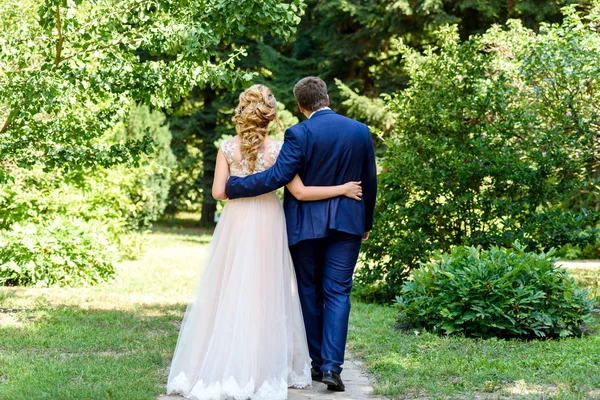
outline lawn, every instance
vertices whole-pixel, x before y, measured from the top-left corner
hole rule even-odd
[[[188,300],[210,236],[197,231],[188,230],[165,229],[149,236],[148,251],[141,260],[119,264],[118,278],[114,282],[94,287],[80,288],[0,288],[0,399],[20,400],[45,399],[156,399],[157,395],[164,392],[168,365],[176,343],[179,323]]]
[[[560,340],[532,341],[506,340],[480,340],[457,337],[441,336],[426,332],[396,330],[393,323],[396,313],[395,308],[354,302],[351,318],[349,345],[355,355],[361,358],[375,378],[375,392],[395,399],[600,399],[600,318],[594,318],[593,333],[585,337]],[[568,269],[571,275],[597,293],[600,271],[596,269]]]
[[[116,281],[95,287],[77,288],[0,288],[0,399],[18,400],[47,399],[154,399],[164,391],[170,358],[176,342],[179,324],[197,278],[198,268],[202,263],[210,236],[199,230],[163,226],[148,237],[148,251],[140,260],[120,263]],[[427,398],[550,398],[600,398],[600,335],[557,341],[524,342],[441,337],[425,333],[401,333],[394,329],[394,308],[363,304],[354,301],[349,346],[375,376],[377,392],[396,399]],[[581,280],[598,283],[596,272],[581,271]]]

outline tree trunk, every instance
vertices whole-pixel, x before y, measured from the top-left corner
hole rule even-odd
[[[202,145],[203,165],[203,173],[200,178],[203,195],[202,200],[201,218],[199,224],[204,227],[214,227],[216,224],[215,220],[216,206],[216,202],[212,197],[212,184],[214,179],[215,165],[218,150],[214,145],[212,141],[204,140]]]
[[[202,205],[201,218],[199,224],[203,227],[213,227],[217,224],[215,222],[216,206],[216,202],[207,202],[203,201]]]
[[[202,137],[201,150],[202,154],[203,172],[200,178],[200,185],[202,189],[202,205],[201,218],[198,225],[205,227],[215,227],[216,202],[212,197],[212,185],[214,178],[215,166],[218,149],[213,145],[218,135],[216,131],[218,110],[214,107],[213,103],[217,96],[214,90],[210,88],[202,89],[202,96],[204,100],[204,107],[201,112],[202,116],[199,120],[201,123]]]

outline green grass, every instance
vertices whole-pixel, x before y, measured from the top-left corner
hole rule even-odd
[[[600,300],[600,268],[588,267],[590,268],[583,267],[581,268],[571,268],[567,270],[571,276],[573,276],[575,280],[588,289],[588,290],[592,296]]]
[[[140,260],[119,264],[116,281],[94,287],[72,288],[0,288],[0,399],[16,400],[51,399],[155,399],[164,392],[170,359],[175,346],[181,317],[192,294],[210,237],[204,231],[188,226],[183,229],[166,222],[149,235],[148,250]],[[355,301],[352,310],[349,346],[375,376],[377,392],[394,399],[499,398],[547,399],[552,398],[581,399],[600,398],[600,334],[577,339],[529,342],[494,340],[477,340],[420,333],[401,333],[394,328],[395,309],[388,307],[363,304]],[[597,270],[569,270],[577,279],[591,286],[598,283]]]
[[[72,288],[0,288],[0,399],[20,400],[45,399],[156,399],[165,389],[168,364],[175,346],[181,317],[192,291],[209,237],[198,230],[190,231],[163,227],[149,237],[148,250],[140,261],[120,263],[116,281],[94,287]]]
[[[352,308],[349,344],[354,354],[364,361],[369,371],[374,375],[376,393],[397,399],[600,399],[600,320],[596,317],[592,327],[593,333],[585,337],[560,340],[532,341],[506,340],[482,340],[451,336],[441,336],[426,332],[406,332],[395,329],[394,322],[397,311],[392,307],[355,302]],[[570,269],[569,271],[576,279],[597,292],[598,284],[598,269]]]

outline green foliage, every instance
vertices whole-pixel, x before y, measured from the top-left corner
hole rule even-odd
[[[413,272],[413,280],[405,282],[396,303],[399,310],[399,322],[447,334],[459,333],[474,337],[526,338],[539,337],[567,337],[581,334],[584,323],[589,321],[593,311],[594,301],[589,298],[587,290],[579,288],[565,270],[554,265],[557,259],[552,257],[553,252],[536,254],[527,252],[517,241],[512,250],[493,247],[487,251],[472,247],[457,247],[449,254],[435,254],[432,260]]]
[[[375,144],[381,154],[384,148],[376,136],[389,134],[393,128],[394,116],[383,104],[380,94],[393,92],[405,86],[408,78],[398,67],[402,54],[390,44],[394,38],[403,38],[409,44],[418,48],[431,42],[432,32],[446,22],[459,22],[464,35],[483,30],[496,22],[504,22],[509,16],[523,19],[528,26],[536,26],[538,21],[556,18],[562,0],[536,1],[535,8],[530,0],[509,6],[501,2],[484,4],[470,1],[446,3],[418,1],[414,2],[347,0],[307,0],[308,6],[293,41],[264,32],[247,33],[219,46],[222,53],[226,53],[235,48],[248,48],[247,56],[236,61],[236,66],[251,74],[258,74],[256,82],[265,83],[272,89],[277,99],[300,118],[292,91],[295,82],[306,75],[319,75],[329,83],[332,106],[335,110],[369,124],[374,134]],[[183,102],[177,104],[171,124],[175,139],[172,145],[180,166],[175,172],[168,211],[172,214],[179,210],[202,210],[201,225],[210,225],[213,220],[215,204],[210,196],[204,196],[204,192],[210,189],[216,152],[212,144],[233,131],[219,128],[228,123],[230,107],[237,100],[218,85],[209,88],[195,88]]]
[[[134,106],[131,110],[126,127],[119,133],[118,137],[126,137],[131,140],[137,140],[147,134],[151,136],[156,146],[153,154],[144,157],[145,163],[143,167],[132,170],[120,167],[110,172],[105,179],[117,183],[110,177],[124,178],[118,184],[126,193],[132,204],[126,215],[127,220],[133,229],[148,227],[162,215],[167,205],[167,201],[171,183],[171,171],[177,166],[176,159],[171,149],[172,136],[168,125],[165,124],[166,118],[160,111],[151,111],[145,106]]]
[[[596,2],[588,17],[580,18],[572,7],[565,9],[565,20],[562,24],[542,25],[539,35],[512,20],[505,28],[495,27],[482,35],[461,43],[455,26],[440,30],[438,48],[428,48],[423,55],[398,42],[398,48],[406,58],[406,69],[411,79],[409,87],[391,98],[388,106],[398,115],[395,132],[387,142],[388,146],[380,176],[380,193],[374,231],[364,248],[369,261],[358,272],[357,282],[365,286],[383,281],[389,286],[380,299],[387,300],[390,293],[397,293],[410,271],[437,249],[448,250],[455,245],[508,246],[517,238],[531,249],[538,250],[570,244],[581,246],[596,243],[599,231],[593,228],[600,219],[598,210],[565,211],[560,205],[573,192],[590,190],[590,176],[596,173],[599,158],[597,138],[600,133],[600,67],[597,62],[600,57],[600,41],[594,21],[600,9],[600,3]]]
[[[86,1],[82,0],[5,0],[0,3],[0,47],[2,51],[0,68],[0,178],[7,179],[16,166],[27,167],[41,163],[46,169],[102,166],[106,167],[123,163],[136,165],[140,155],[151,150],[150,137],[118,143],[107,143],[98,139],[123,119],[132,100],[165,109],[195,87],[216,86],[238,89],[252,78],[252,74],[233,68],[235,60],[244,54],[244,48],[233,49],[225,54],[219,52],[219,43],[229,41],[233,36],[266,32],[286,37],[292,32],[302,12],[301,0],[284,3],[275,0],[237,1],[121,0]]]
[[[0,285],[15,286],[49,286],[54,285],[67,286],[86,285],[105,281],[113,275],[116,249],[108,239],[108,233],[98,224],[76,219],[58,217],[42,225],[38,225],[31,223],[23,225],[16,223],[8,230],[0,231]]]
[[[161,215],[166,203],[166,197],[170,179],[170,168],[174,167],[174,157],[170,149],[171,136],[163,114],[156,111],[150,112],[146,106],[133,106],[127,124],[121,126],[115,138],[107,139],[113,141],[123,137],[136,138],[147,134],[157,143],[152,154],[141,156],[142,166],[135,168],[128,168],[117,166],[109,169],[100,167],[95,170],[73,171],[68,173],[52,172],[45,172],[39,167],[30,170],[18,169],[13,183],[2,186],[0,217],[0,228],[7,228],[15,222],[26,221],[40,223],[52,215],[64,215],[82,218],[86,220],[96,219],[104,221],[109,224],[125,220],[133,228],[148,226]]]
[[[87,281],[74,274],[55,277],[50,270],[59,270],[59,261],[36,259],[37,264],[48,262],[48,268],[38,267],[33,278],[20,263],[28,261],[27,252],[14,259],[23,275],[18,277],[12,268],[10,284],[71,284],[90,283],[106,278],[112,273],[99,248],[117,245],[122,256],[131,257],[139,253],[141,243],[133,230],[147,227],[162,214],[166,204],[175,158],[170,148],[171,136],[163,115],[147,108],[169,110],[194,89],[212,87],[238,89],[248,84],[255,74],[236,67],[236,61],[246,54],[245,46],[231,45],[235,37],[269,35],[289,37],[305,8],[301,0],[285,2],[275,0],[221,1],[195,0],[183,2],[176,0],[5,0],[0,3],[0,47],[2,54],[0,65],[0,233],[9,237],[17,250],[21,243],[37,240],[63,221],[74,219],[89,224],[89,235],[103,235],[107,240],[98,240],[98,247],[80,247],[81,254],[69,247],[66,228],[54,251],[66,260],[69,253],[98,268],[97,275]],[[72,229],[72,235],[79,235],[79,229]],[[82,274],[92,274],[82,267]]]
[[[341,104],[347,108],[347,113],[356,119],[368,125],[372,135],[382,138],[389,135],[393,129],[394,120],[397,118],[386,105],[385,101],[381,98],[377,98],[373,99],[360,94],[347,86],[341,81],[336,78],[335,82],[341,96],[346,99]]]
[[[170,169],[174,167],[174,157],[170,148],[171,135],[162,113],[156,111],[150,112],[147,106],[132,106],[126,124],[120,127],[114,137],[105,138],[109,141],[116,141],[123,137],[135,139],[147,134],[156,144],[154,153],[140,156],[143,165],[136,168],[117,166],[110,168],[96,167],[94,175],[89,171],[45,172],[40,167],[18,170],[11,184],[0,185],[0,235],[7,234],[7,240],[15,242],[14,246],[21,246],[28,241],[36,242],[52,234],[60,223],[66,223],[65,229],[57,231],[62,237],[53,244],[52,251],[63,258],[55,257],[48,250],[36,256],[36,265],[45,263],[49,265],[36,267],[36,277],[31,277],[26,267],[31,257],[25,252],[15,252],[18,257],[11,258],[20,268],[10,270],[14,276],[19,269],[23,275],[5,284],[35,285],[38,281],[48,285],[55,284],[67,285],[85,283],[93,283],[109,277],[112,273],[115,248],[121,258],[136,258],[142,250],[142,240],[136,230],[149,227],[151,223],[160,217],[164,210],[170,184]],[[90,274],[89,266],[97,266],[99,270],[97,276],[90,275],[87,281],[83,278],[55,275],[63,268],[67,268],[67,255],[87,263],[85,268],[78,266],[82,274]],[[75,252],[68,240],[68,235],[72,235],[72,242],[78,244],[83,239],[79,236],[83,228],[91,238],[98,237],[93,246],[79,246]],[[60,265],[61,259],[66,265]]]
[[[259,54],[259,58],[254,64],[264,66],[261,75],[266,83],[273,87],[276,95],[290,110],[296,104],[290,89],[297,80],[306,75],[319,75],[330,84],[330,96],[335,109],[358,119],[361,114],[355,114],[349,104],[342,104],[346,97],[343,89],[333,81],[338,78],[348,87],[360,91],[361,96],[375,100],[383,93],[391,94],[405,87],[408,80],[406,74],[398,68],[403,56],[392,44],[394,40],[400,39],[418,50],[434,42],[436,30],[449,23],[458,25],[461,38],[466,39],[473,34],[483,32],[494,24],[506,22],[509,18],[519,18],[528,28],[537,29],[541,21],[558,21],[561,17],[559,8],[569,3],[586,4],[586,1],[560,0],[525,0],[517,2],[495,1],[480,2],[471,0],[448,1],[402,0],[307,0],[308,7],[293,41],[283,41],[278,38],[267,37],[254,48],[250,48],[249,55]]]

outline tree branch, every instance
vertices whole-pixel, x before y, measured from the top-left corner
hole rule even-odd
[[[58,5],[56,6],[57,16],[57,22],[58,38],[58,42],[56,48],[56,56],[54,61],[54,65],[56,66],[62,61],[61,57],[62,47],[63,49],[64,38],[62,32],[62,23],[61,19],[60,6]]]
[[[105,45],[90,47],[77,53],[72,54],[61,58],[61,62],[78,56],[97,51],[113,48],[119,45],[123,44],[123,42],[119,41],[114,43],[110,43]],[[138,44],[142,42],[142,38],[137,38],[139,39],[133,39],[131,42]]]
[[[10,125],[10,117],[7,117],[4,123],[0,129],[0,134],[7,130],[9,125]]]
[[[9,127],[12,122],[14,118],[20,111],[17,107],[16,109],[13,109],[8,115],[1,128],[0,129],[0,134],[4,133]]]

